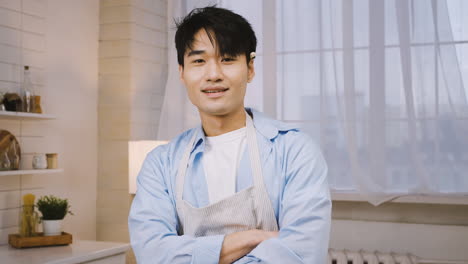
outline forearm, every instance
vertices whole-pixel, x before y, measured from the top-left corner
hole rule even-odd
[[[213,264],[218,263],[220,251],[224,236],[221,235],[195,238],[190,236],[184,236],[170,235],[163,238],[159,237],[154,238],[147,243],[136,242],[132,239],[132,246],[138,262],[143,264],[158,263],[165,263],[178,264],[182,263],[205,264]]]
[[[243,257],[250,252],[259,244],[265,240],[276,236],[279,234],[276,232],[272,232],[254,229],[246,231],[236,232],[225,236],[222,246],[219,263],[222,264],[228,263],[232,263],[237,260]]]
[[[283,263],[294,264],[315,263],[315,262],[309,262],[305,261],[285,243],[278,238],[274,238],[268,240],[261,243],[254,249],[242,258],[235,262],[235,264],[267,263]],[[316,262],[319,263],[323,262]]]
[[[238,260],[235,264],[260,263],[289,263],[293,264],[312,263],[325,263],[327,259],[328,246],[330,229],[330,215],[331,201],[327,198],[323,198],[312,207],[312,211],[308,212],[309,217],[305,218],[298,215],[294,218],[301,225],[293,224],[288,224],[281,227],[278,237],[264,241],[258,245],[244,257]],[[306,208],[302,208],[303,211],[307,212]]]

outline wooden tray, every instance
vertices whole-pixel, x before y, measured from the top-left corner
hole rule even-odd
[[[48,246],[67,245],[72,243],[72,235],[63,231],[61,235],[53,236],[44,236],[43,233],[38,233],[38,236],[30,237],[22,237],[18,234],[9,234],[8,240],[10,245],[15,248],[26,248],[35,247]]]

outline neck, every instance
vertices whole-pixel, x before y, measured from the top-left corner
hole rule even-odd
[[[207,137],[217,136],[239,129],[246,126],[246,116],[244,108],[243,108],[238,111],[225,115],[211,115],[200,113],[203,129]]]

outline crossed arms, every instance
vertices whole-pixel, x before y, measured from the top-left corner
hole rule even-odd
[[[174,201],[169,193],[167,181],[164,177],[164,166],[162,158],[167,156],[163,149],[159,148],[149,154],[144,163],[137,180],[138,190],[133,202],[129,217],[129,227],[132,246],[139,264],[156,263],[234,263],[238,264],[251,263],[326,263],[330,226],[331,204],[327,179],[327,168],[324,160],[317,148],[304,144],[287,156],[288,169],[282,194],[278,209],[278,216],[279,232],[271,232],[260,230],[250,230],[224,235],[201,237],[195,237],[177,234],[178,220]]]

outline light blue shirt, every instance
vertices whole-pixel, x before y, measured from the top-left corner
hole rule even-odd
[[[254,250],[234,263],[304,263],[319,264],[326,263],[331,219],[331,203],[327,178],[327,166],[319,148],[308,136],[291,126],[275,120],[270,119],[261,113],[254,110],[246,109],[252,112],[261,158],[264,182],[279,226],[279,236],[262,242]],[[182,133],[166,145],[157,147],[147,155],[137,179],[137,192],[132,204],[129,217],[129,227],[131,243],[139,264],[158,263],[186,263],[203,264],[218,263],[224,235],[201,237],[194,237],[186,235],[179,236],[177,232],[179,226],[176,208],[175,182],[179,163],[193,133],[198,134],[190,156],[183,194],[183,199],[198,208],[210,205],[202,160],[205,144],[205,137],[201,126]],[[236,185],[236,193],[253,185],[248,152],[245,150],[239,166]]]

